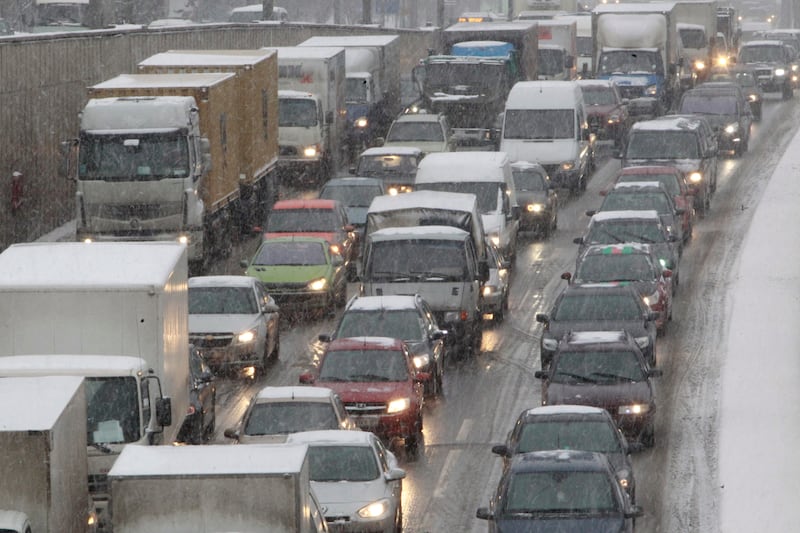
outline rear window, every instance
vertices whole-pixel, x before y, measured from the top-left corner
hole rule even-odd
[[[251,436],[296,433],[294,432],[331,429],[339,429],[339,423],[332,404],[325,402],[311,402],[307,401],[281,402],[265,402],[256,404],[251,412],[244,429],[244,433]]]
[[[697,131],[690,131],[656,130],[652,131],[644,130],[635,130],[630,137],[626,153],[626,157],[630,159],[644,159],[648,160],[661,159],[699,159],[700,153]]]

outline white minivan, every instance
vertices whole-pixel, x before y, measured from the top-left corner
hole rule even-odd
[[[421,191],[425,190],[475,194],[486,236],[500,250],[503,257],[513,261],[516,254],[517,238],[519,227],[519,211],[510,160],[505,152],[469,151],[430,154],[420,161],[415,179],[414,189]]]
[[[507,99],[503,119],[500,152],[506,152],[512,161],[525,161],[542,164],[556,186],[569,189],[573,193],[584,190],[594,164],[590,132],[584,109],[581,88],[573,81],[549,81],[525,81],[516,83],[512,88]]]

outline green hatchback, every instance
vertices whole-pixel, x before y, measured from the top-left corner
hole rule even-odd
[[[347,289],[344,264],[340,255],[331,253],[329,243],[323,238],[290,236],[270,238],[264,240],[250,262],[242,261],[241,266],[246,269],[245,274],[256,278],[263,283],[282,311],[303,313],[322,309],[334,314],[336,307],[343,307],[346,302]]]

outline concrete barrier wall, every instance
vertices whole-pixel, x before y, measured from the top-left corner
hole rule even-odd
[[[77,136],[79,113],[86,101],[86,87],[122,73],[132,73],[139,62],[153,54],[173,49],[248,49],[273,46],[293,46],[314,35],[345,35],[398,34],[401,41],[402,58],[401,73],[409,76],[413,65],[435,47],[439,35],[438,31],[384,29],[364,27],[282,24],[252,24],[236,25],[225,24],[158,30],[103,30],[54,36],[7,37],[0,40],[0,194],[0,250],[13,243],[33,240],[74,217],[74,184],[59,175],[63,160],[60,150],[61,141]],[[15,170],[23,174],[23,203],[12,212],[12,174]]]

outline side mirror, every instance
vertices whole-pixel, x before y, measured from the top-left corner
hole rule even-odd
[[[321,342],[327,343],[331,342],[332,338],[331,334],[324,333],[318,335],[318,340]]]
[[[376,147],[380,147],[384,145],[385,143],[385,138],[383,137],[378,137],[374,139],[373,146]]]
[[[494,514],[486,507],[481,507],[476,510],[476,518],[484,520],[491,520],[494,518]]]
[[[173,425],[172,424],[171,398],[167,397],[163,397],[156,400],[156,416],[157,424],[164,427]]]
[[[583,244],[583,237],[578,237],[573,239],[573,243],[581,245]]]
[[[591,217],[596,214],[597,211],[595,210],[587,210],[586,212],[585,210],[585,215],[589,217]]]
[[[534,377],[538,379],[542,379],[543,380],[548,378],[549,376],[549,372],[547,371],[542,370],[538,370],[534,372]]]
[[[309,373],[304,373],[299,376],[299,383],[302,384],[313,384],[315,381],[315,377],[313,374]]]
[[[278,313],[280,310],[278,306],[273,301],[263,305],[262,312],[265,313]]]
[[[540,323],[544,324],[548,324],[549,322],[549,316],[543,313],[537,313],[535,316],[535,320]]]
[[[233,428],[229,428],[224,430],[224,436],[227,438],[239,441],[239,431]]]
[[[686,213],[685,209],[681,208],[676,208],[675,211],[676,215],[682,215]]]
[[[563,272],[560,277],[561,279],[569,282],[570,281],[571,281],[572,276],[570,272]]]
[[[248,268],[249,264],[247,260],[241,260],[239,264],[241,268]]]
[[[663,370],[659,368],[650,368],[648,371],[648,376],[651,377],[659,377],[663,376]]]
[[[491,449],[492,453],[498,455],[502,457],[509,457],[510,455],[508,448],[506,445],[494,445]]]
[[[393,468],[384,474],[384,479],[387,481],[395,481],[403,479],[406,477],[406,471],[402,469],[397,468]]]

